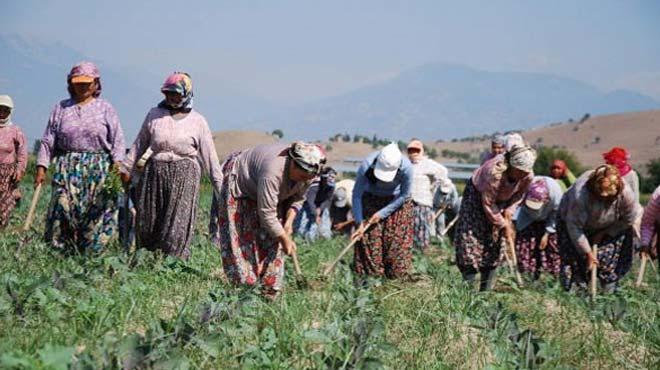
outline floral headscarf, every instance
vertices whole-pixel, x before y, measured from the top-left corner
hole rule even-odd
[[[159,107],[175,111],[188,112],[192,109],[193,103],[193,88],[191,76],[184,72],[176,72],[167,77],[161,88],[161,93],[170,92],[175,92],[179,94],[183,97],[181,103],[176,106],[170,106],[165,98],[159,105]]]
[[[98,67],[94,63],[87,61],[82,61],[72,67],[67,77],[68,90],[69,94],[73,97],[74,96],[71,84],[74,77],[85,76],[93,78],[97,86],[96,91],[93,96],[96,98],[101,95],[102,86],[100,80],[100,72]]]
[[[309,143],[305,143],[301,141],[297,141],[292,144],[288,151],[288,156],[299,166],[304,170],[310,173],[316,174],[320,174],[326,161],[326,156],[323,150],[318,145]]]
[[[545,202],[550,198],[548,186],[545,181],[541,178],[536,178],[530,185],[526,194],[526,199],[537,202]]]
[[[507,154],[508,164],[513,167],[528,173],[531,173],[536,159],[536,153],[534,149],[528,146],[514,146]]]
[[[609,187],[606,189],[607,197],[614,197],[619,195],[623,189],[624,184],[618,169],[612,165],[605,164],[598,167],[590,174],[586,185],[590,192],[595,195],[600,195],[600,184],[604,179],[608,179],[610,183]]]
[[[626,149],[621,147],[613,147],[609,152],[603,153],[603,157],[606,163],[607,164],[615,166],[618,169],[621,176],[624,176],[629,173],[632,169],[628,162],[630,156]]]

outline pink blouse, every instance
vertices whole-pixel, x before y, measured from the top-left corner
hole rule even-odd
[[[504,210],[512,214],[522,201],[527,190],[534,176],[533,172],[516,182],[512,182],[504,175],[508,167],[505,159],[503,155],[498,155],[488,160],[475,171],[472,177],[473,186],[481,193],[482,199],[482,205],[487,217],[492,224],[500,228],[505,226]]]
[[[14,124],[3,127],[0,127],[0,164],[17,164],[17,169],[19,173],[25,173],[27,162],[27,152],[25,136],[20,128]]]
[[[657,186],[644,210],[641,226],[641,242],[643,246],[650,246],[653,236],[657,232],[657,228],[660,223],[660,186]]]

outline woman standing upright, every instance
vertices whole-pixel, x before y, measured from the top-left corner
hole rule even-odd
[[[516,249],[519,271],[532,274],[537,279],[542,269],[556,276],[559,272],[560,262],[556,233],[556,219],[562,194],[559,184],[551,177],[539,176],[534,178],[525,196],[524,201],[518,209],[515,222],[516,230]]]
[[[425,251],[430,245],[434,227],[433,223],[435,219],[434,216],[433,204],[434,188],[439,186],[441,182],[448,180],[448,170],[442,165],[424,155],[424,150],[423,143],[419,140],[412,140],[407,147],[408,156],[413,168],[413,180],[411,193],[414,209],[413,213],[414,217],[414,246],[420,250]]]
[[[202,166],[209,175],[215,192],[219,195],[222,184],[222,175],[215,148],[212,135],[205,118],[192,108],[193,102],[193,85],[189,74],[177,72],[167,78],[161,88],[165,99],[149,111],[138,135],[130,150],[122,167],[122,180],[127,184],[132,173],[137,170],[136,160],[143,157],[148,150],[152,152],[147,161],[137,190],[136,219],[136,233],[138,245],[151,250],[160,250],[167,254],[186,259],[190,256],[189,246],[192,240],[195,224]]]
[[[224,272],[235,285],[261,285],[262,292],[266,297],[275,298],[282,288],[284,281],[284,253],[291,254],[297,249],[292,238],[294,220],[305,199],[305,194],[312,181],[322,170],[326,160],[324,152],[317,145],[300,142],[296,142],[288,146],[281,144],[262,145],[245,151],[232,153],[221,166],[224,176],[222,190],[217,202],[217,229],[211,228],[215,234],[212,238],[217,241],[221,254]]]
[[[560,216],[558,224],[558,240],[561,259],[560,278],[565,289],[569,290],[574,282],[584,286],[589,280],[587,272],[597,265],[598,278],[606,291],[615,291],[617,283],[631,268],[633,255],[632,239],[633,235],[633,223],[641,212],[641,207],[636,201],[632,190],[621,177],[617,168],[610,165],[601,165],[593,171],[585,172],[563,196],[560,206]],[[598,256],[593,255],[592,245],[598,245]]]
[[[536,159],[536,153],[530,146],[513,147],[507,154],[500,154],[487,161],[476,170],[466,186],[456,226],[454,243],[456,250],[457,265],[466,281],[471,282],[476,278],[477,273],[481,274],[480,290],[491,290],[495,275],[495,271],[501,259],[501,247],[505,238],[513,241],[514,229],[512,218],[515,210],[522,201],[533,178],[533,166]]]
[[[124,157],[125,149],[123,134],[117,113],[109,102],[99,97],[101,93],[100,72],[92,62],[81,62],[72,68],[67,78],[69,98],[58,103],[53,110],[40,143],[40,148],[37,159],[37,171],[34,184],[42,184],[52,159],[55,167],[52,177],[52,195],[46,223],[46,239],[53,247],[70,251],[101,250],[111,238],[116,228],[117,221],[116,194],[107,190],[104,185],[113,165],[117,166]]]
[[[16,205],[16,201],[20,198],[20,192],[17,187],[25,173],[27,162],[27,152],[24,134],[20,128],[11,121],[11,114],[14,108],[13,102],[10,96],[6,95],[0,95],[0,229],[3,229],[7,224],[12,211]]]
[[[391,143],[379,151],[371,154],[364,160],[358,170],[352,197],[354,222],[358,227],[352,237],[361,239],[355,246],[354,263],[355,272],[360,275],[394,278],[404,277],[409,274],[412,266],[413,220],[413,206],[411,198],[413,175],[412,165],[408,159],[403,157],[396,143]]]

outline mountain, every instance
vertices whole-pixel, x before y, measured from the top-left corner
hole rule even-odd
[[[441,64],[429,64],[403,72],[389,81],[358,89],[342,95],[321,100],[288,110],[266,121],[270,127],[283,129],[287,136],[321,139],[344,132],[406,139],[412,137],[419,137],[430,140],[469,136],[489,132],[531,128],[547,122],[562,121],[570,117],[580,117],[586,113],[593,115],[660,108],[660,102],[636,92],[624,90],[603,92],[588,84],[570,79],[546,74],[484,71],[457,65]]]
[[[71,67],[76,63],[83,60],[92,60],[100,67],[103,91],[102,97],[107,98],[117,110],[125,133],[127,145],[130,145],[137,133],[148,110],[159,102],[162,98],[159,88],[165,76],[156,76],[149,71],[117,66],[107,61],[100,61],[80,53],[61,43],[49,43],[42,40],[0,33],[0,94],[9,94],[14,98],[16,108],[12,119],[23,128],[30,141],[40,138],[46,125],[49,114],[56,103],[68,97],[66,89],[66,77]],[[206,117],[212,130],[251,127],[248,123],[252,121],[252,127],[259,128],[258,118],[273,113],[277,107],[264,99],[247,95],[222,86],[214,86],[203,78],[196,79],[193,75],[195,86],[195,105]]]

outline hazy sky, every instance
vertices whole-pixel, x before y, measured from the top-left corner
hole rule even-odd
[[[487,70],[532,71],[561,75],[592,83],[604,89],[629,88],[660,98],[660,1],[640,1],[424,1],[186,1],[59,1],[9,0],[3,2],[0,14],[1,32],[32,36],[49,41],[59,41],[97,60],[103,60],[106,64],[144,68],[162,76],[176,69],[190,71],[194,78],[281,103],[296,103],[339,93],[393,76],[402,70],[431,62],[459,63]]]

